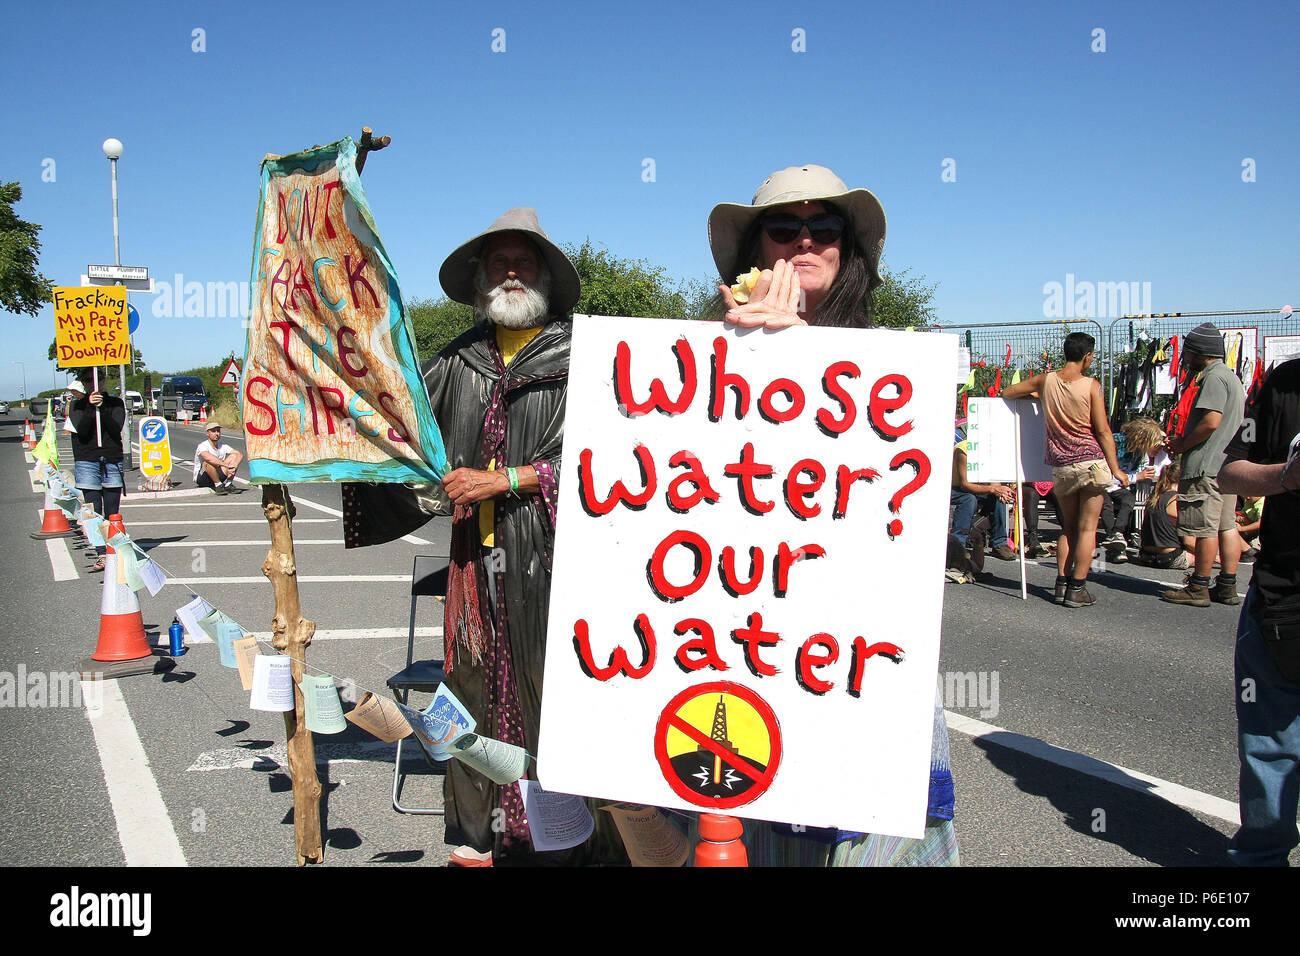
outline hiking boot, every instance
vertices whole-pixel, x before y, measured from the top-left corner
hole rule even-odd
[[[1005,561],[1012,561],[1016,560],[1016,554],[1005,542],[993,548],[991,552],[993,556]]]
[[[1079,587],[1069,586],[1066,591],[1063,602],[1063,606],[1069,608],[1077,608],[1091,606],[1096,603],[1096,599],[1090,593],[1085,586]]]
[[[1212,602],[1227,605],[1238,605],[1242,602],[1236,590],[1235,582],[1230,585],[1222,583],[1218,579],[1209,590],[1209,597]]]
[[[1062,580],[1057,582],[1054,589],[1054,603],[1060,605],[1064,603],[1068,585],[1066,581]]]
[[[1112,563],[1119,564],[1128,563],[1129,559],[1126,548],[1121,547],[1114,551],[1107,551],[1107,560]]]
[[[1039,543],[1034,543],[1025,550],[1025,558],[1036,558],[1044,556],[1047,554],[1047,550]]]
[[[1186,587],[1181,589],[1165,591],[1160,596],[1161,600],[1170,603],[1200,607],[1209,607],[1211,603],[1209,588],[1188,583]]]

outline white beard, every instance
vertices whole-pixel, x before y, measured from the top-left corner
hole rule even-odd
[[[476,299],[474,310],[477,316],[511,330],[531,329],[543,325],[548,317],[549,308],[550,272],[543,267],[536,287],[531,287],[518,279],[507,279],[492,289],[485,289],[481,270],[475,277]],[[523,290],[522,294],[511,291]]]

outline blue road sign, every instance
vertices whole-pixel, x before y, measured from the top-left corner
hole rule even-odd
[[[140,317],[138,312],[133,305],[128,304],[128,334],[134,334],[139,326],[140,322]]]
[[[142,426],[142,437],[147,441],[161,441],[165,435],[166,429],[165,423],[160,420],[156,420],[146,421]]]

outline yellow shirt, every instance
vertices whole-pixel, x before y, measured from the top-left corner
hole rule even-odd
[[[508,366],[522,349],[541,331],[541,327],[521,330],[512,330],[498,325],[496,329],[497,344],[504,363]],[[495,516],[494,501],[488,498],[479,505],[479,527],[482,546],[486,548],[494,548],[494,526]],[[496,461],[494,458],[487,466],[488,470],[496,470]]]

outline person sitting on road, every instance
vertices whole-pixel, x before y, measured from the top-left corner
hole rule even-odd
[[[206,439],[198,445],[195,452],[193,478],[197,487],[212,488],[217,494],[224,494],[234,489],[234,478],[237,469],[242,460],[241,453],[221,442],[222,426],[212,423],[206,430]]]
[[[1030,559],[1044,556],[1052,552],[1040,542],[1038,518],[1039,501],[1045,501],[1047,507],[1059,525],[1063,526],[1059,504],[1054,492],[1053,482],[1031,482],[1027,481],[1022,484],[1023,517],[1025,532],[1025,557]]]
[[[1016,556],[1009,544],[1005,504],[1015,502],[1014,487],[997,482],[989,483],[972,483],[967,478],[967,444],[963,430],[959,425],[956,431],[950,503],[954,507],[951,531],[969,552],[971,528],[977,513],[987,514],[990,524],[990,537],[993,555],[1002,560],[1014,560]]]
[[[1177,490],[1181,472],[1178,462],[1164,466],[1148,502],[1141,530],[1140,556],[1144,563],[1154,567],[1187,570],[1193,566],[1192,554],[1196,541],[1190,537],[1179,538],[1176,527],[1177,513]]]
[[[1258,553],[1257,542],[1262,520],[1264,501],[1262,496],[1238,498],[1241,506],[1236,512],[1236,531],[1240,539],[1238,543],[1242,552],[1239,560],[1253,560]]]
[[[1108,560],[1114,563],[1126,563],[1128,542],[1125,536],[1136,503],[1135,490],[1149,491],[1159,472],[1171,459],[1164,449],[1165,436],[1158,423],[1151,418],[1138,418],[1125,424],[1121,430],[1125,438],[1127,452],[1120,460],[1120,468],[1131,476],[1131,487],[1122,487],[1118,481],[1112,481],[1103,500],[1098,529],[1098,546],[1106,550]]]

